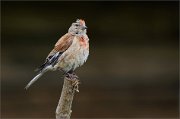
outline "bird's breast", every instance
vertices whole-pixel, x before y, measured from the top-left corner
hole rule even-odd
[[[86,48],[88,47],[88,42],[84,36],[83,36],[79,38],[79,42],[81,46],[81,47]]]
[[[80,66],[84,64],[84,63],[87,59],[89,54],[89,45],[88,41],[84,38],[80,37],[75,37],[73,40],[73,42],[71,46],[63,53],[59,60],[58,66],[64,70],[64,71],[68,71],[72,69],[74,70],[75,69]]]

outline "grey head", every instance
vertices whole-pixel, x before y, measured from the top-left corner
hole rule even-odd
[[[87,30],[86,31],[87,27],[85,24],[85,21],[81,19],[77,19],[76,22],[72,23],[72,24],[69,29],[68,32],[74,35],[82,35],[86,34]]]

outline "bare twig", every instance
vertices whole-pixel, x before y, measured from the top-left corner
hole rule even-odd
[[[72,112],[71,107],[74,95],[76,91],[79,92],[78,88],[79,80],[77,78],[71,79],[70,79],[66,77],[65,76],[64,81],[63,87],[60,99],[58,105],[56,109],[56,119],[70,119],[71,113]]]

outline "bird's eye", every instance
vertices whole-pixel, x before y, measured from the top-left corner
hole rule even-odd
[[[77,24],[75,24],[75,26],[80,26]]]

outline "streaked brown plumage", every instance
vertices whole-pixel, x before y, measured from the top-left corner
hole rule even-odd
[[[77,22],[72,23],[72,24],[67,33],[59,39],[55,45],[53,50],[49,53],[46,59],[45,63],[38,68],[39,74],[31,80],[25,88],[27,89],[30,85],[31,85],[41,76],[46,72],[49,71],[61,70],[62,71],[65,73],[72,73],[77,67],[82,66],[87,59],[89,54],[89,39],[87,35],[86,34],[86,28],[85,21],[81,19],[79,21],[79,19],[75,21]]]

